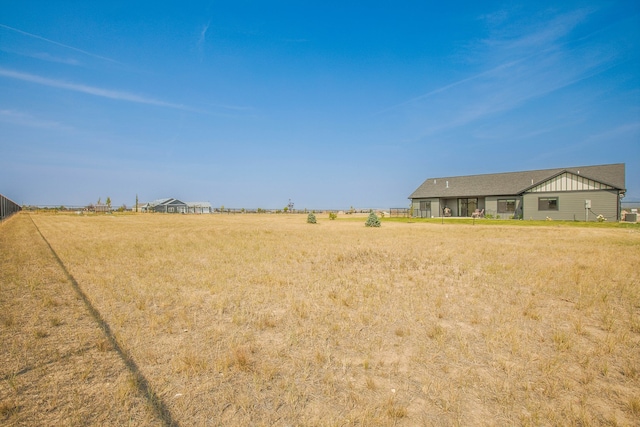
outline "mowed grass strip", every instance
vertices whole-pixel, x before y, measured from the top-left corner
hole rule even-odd
[[[637,266],[640,255],[640,234],[637,229],[542,227],[384,222],[380,229],[364,228],[364,221],[331,221],[318,215],[318,225],[307,224],[304,215],[107,215],[101,216],[33,215],[33,219],[150,383],[181,425],[532,425],[583,424],[635,425],[638,415],[640,388],[640,279]]]
[[[159,424],[144,396],[140,395],[131,375],[79,298],[28,215],[17,215],[0,226],[0,424],[5,426],[20,425],[146,425]]]

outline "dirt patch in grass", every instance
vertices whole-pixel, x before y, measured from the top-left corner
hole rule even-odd
[[[32,219],[87,297],[109,325],[117,342],[129,353],[154,392],[180,425],[530,425],[587,424],[635,425],[640,391],[640,279],[636,261],[640,258],[640,232],[626,229],[528,227],[386,222],[379,229],[365,228],[364,223],[319,217],[316,225],[307,224],[305,215],[143,215],[111,216],[20,215],[3,225],[0,235],[3,269],[11,272],[2,283],[2,370],[0,417],[14,425],[33,420],[51,425],[65,410],[83,416],[85,408],[97,407],[94,424],[134,419],[139,426],[157,422],[124,366],[92,320],[45,246],[41,249]],[[53,416],[43,404],[51,399],[51,377],[38,367],[16,376],[26,366],[46,366],[66,395],[81,386],[104,397],[57,405]],[[14,387],[10,377],[33,376]],[[29,396],[43,395],[38,405]]]

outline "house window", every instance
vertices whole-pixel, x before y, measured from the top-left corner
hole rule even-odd
[[[497,210],[498,213],[515,213],[516,201],[515,199],[498,199]]]
[[[173,207],[168,207],[168,212],[172,213],[175,212],[175,208]]]
[[[414,212],[414,216],[425,218],[427,218],[431,216],[431,201],[427,201],[421,200],[423,201],[419,201],[418,209],[417,212]]]
[[[541,211],[557,211],[558,209],[558,198],[556,197],[542,197],[538,198],[538,210]]]

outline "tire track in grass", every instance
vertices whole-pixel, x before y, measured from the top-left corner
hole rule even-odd
[[[76,280],[67,269],[62,260],[38,227],[30,214],[29,216],[39,234],[48,247],[74,289],[83,302],[93,318],[95,320],[114,349],[120,357],[129,371],[134,377],[136,386],[139,392],[145,397],[165,426],[172,427],[179,427],[178,423],[173,417],[169,409],[159,396],[154,392],[149,383],[140,370],[129,352],[123,347],[119,343],[113,333],[110,326],[102,316],[99,311],[95,308]]]

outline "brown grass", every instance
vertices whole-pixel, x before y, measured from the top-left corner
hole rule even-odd
[[[0,226],[0,390],[0,425],[124,425],[128,424],[147,425],[157,424],[159,420],[149,408],[145,398],[137,394],[123,395],[120,390],[128,375],[125,365],[109,346],[101,347],[104,336],[79,299],[27,215],[18,215]]]
[[[303,215],[172,216],[166,215],[85,216],[20,214],[0,227],[2,286],[0,294],[0,424],[157,424],[161,415],[154,411],[133,375],[93,320],[32,223],[32,219],[112,331],[120,347],[130,354],[143,377],[179,425],[636,425],[640,408],[640,234],[637,229],[621,229],[384,223],[380,229],[364,228],[364,221],[330,221],[318,215],[318,225],[309,225]]]

